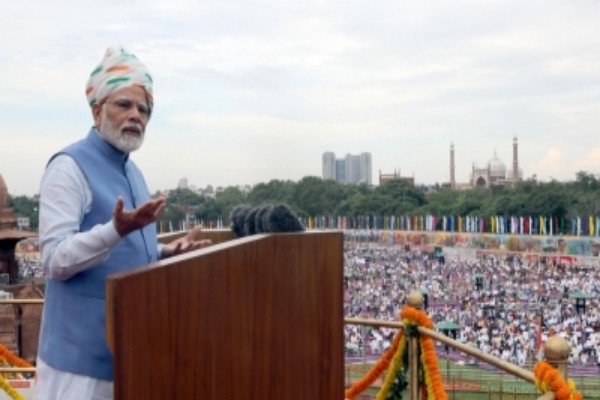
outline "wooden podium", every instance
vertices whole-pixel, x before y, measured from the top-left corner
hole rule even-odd
[[[227,241],[193,252],[130,271],[110,276],[107,282],[107,338],[114,355],[114,382],[115,400],[152,399],[174,399],[265,400],[269,399],[342,400],[344,391],[343,285],[343,236],[341,231],[264,234]],[[213,238],[218,242],[233,236],[221,233]]]

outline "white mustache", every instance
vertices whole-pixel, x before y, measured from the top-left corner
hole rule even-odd
[[[121,127],[121,132],[127,129],[134,129],[141,133],[143,132],[142,127],[142,125],[138,123],[129,123],[131,124],[127,124]]]

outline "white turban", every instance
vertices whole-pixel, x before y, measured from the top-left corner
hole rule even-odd
[[[153,95],[152,88],[153,80],[146,66],[138,60],[136,56],[130,53],[120,46],[119,48],[108,48],[100,64],[92,72],[86,86],[86,94],[89,105],[92,106],[100,102],[106,97],[112,93],[120,89],[131,86],[139,86],[143,88],[146,94],[150,108],[152,108],[153,102]]]

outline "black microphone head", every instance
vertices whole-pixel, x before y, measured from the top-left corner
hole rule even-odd
[[[252,208],[248,213],[246,216],[244,226],[245,235],[252,235],[256,233],[256,214],[258,213],[259,209],[260,208]]]
[[[248,213],[252,208],[250,205],[245,204],[241,204],[234,207],[231,212],[230,217],[231,225],[231,229],[236,237],[241,237],[245,236],[245,220]]]
[[[267,232],[269,231],[265,230],[264,223],[264,216],[270,211],[268,210],[274,206],[272,205],[266,205],[262,207],[261,207],[257,213],[256,215],[255,222],[255,229],[256,233],[260,233]]]
[[[279,204],[271,207],[265,215],[263,219],[263,229],[269,232],[295,232],[304,231],[305,227],[300,221],[298,217],[292,209],[287,205],[283,204]]]

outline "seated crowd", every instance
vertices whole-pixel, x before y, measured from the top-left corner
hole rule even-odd
[[[461,327],[455,332],[446,332],[461,342],[521,366],[535,362],[542,357],[543,343],[552,334],[559,334],[568,341],[572,349],[570,362],[574,364],[600,364],[600,258],[590,258],[576,266],[552,262],[527,262],[517,257],[479,257],[471,250],[445,249],[443,261],[416,249],[409,250],[400,245],[377,243],[375,235],[371,241],[361,242],[346,240],[344,252],[344,315],[350,317],[369,318],[383,320],[397,320],[408,295],[418,289],[426,296],[426,309],[434,324],[449,320]],[[371,328],[345,324],[346,352],[348,356],[378,356],[389,347],[397,330],[389,328]],[[21,281],[43,276],[39,258],[31,255],[17,255]],[[585,307],[571,296],[578,292],[586,294]]]
[[[444,332],[461,342],[478,348],[484,352],[521,366],[533,364],[543,356],[543,344],[550,335],[559,334],[568,341],[572,350],[570,360],[572,364],[600,364],[600,264],[598,259],[590,259],[578,265],[536,262],[528,263],[517,257],[498,258],[494,257],[479,258],[470,250],[447,250],[443,259],[415,250],[406,250],[403,246],[370,242],[354,243],[346,240],[344,275],[345,298],[344,303],[344,316],[385,320],[397,320],[408,295],[417,289],[424,294],[428,314],[435,325],[444,321],[450,321],[460,326],[455,332]],[[345,325],[346,356],[377,356],[389,347],[397,330],[388,328],[374,328],[351,325]],[[582,300],[577,301],[572,295],[578,292],[587,295],[584,306]],[[437,350],[443,356],[444,348]]]

